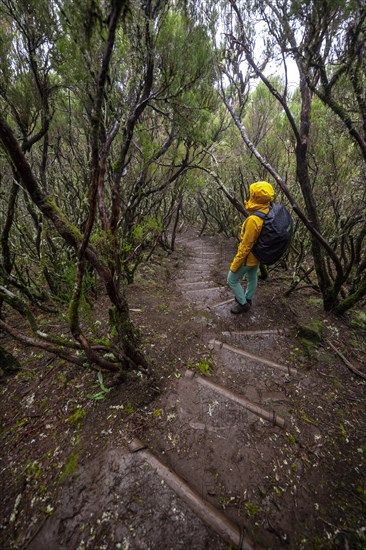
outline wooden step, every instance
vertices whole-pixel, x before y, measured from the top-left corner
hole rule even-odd
[[[270,422],[274,425],[284,428],[286,423],[284,418],[276,414],[274,410],[270,411],[266,410],[254,403],[235,393],[221,385],[213,382],[202,376],[199,376],[195,378],[198,384],[207,387],[223,396],[227,399],[236,403],[258,416]],[[194,375],[193,371],[187,369],[185,377],[193,379]]]
[[[245,357],[257,362],[262,365],[265,365],[270,367],[281,371],[290,375],[294,375],[299,374],[297,370],[291,367],[284,365],[279,364],[268,359],[255,355],[244,350],[230,345],[222,342],[220,340],[212,339],[209,343],[210,348],[219,351],[222,349],[227,350],[238,355]]]
[[[130,443],[129,448],[132,453],[137,453],[141,456],[142,455],[144,459],[157,473],[196,514],[203,522],[219,534],[219,536],[229,544],[244,550],[254,550],[254,545],[247,536],[244,536],[242,531],[239,526],[229,519],[220,511],[211,504],[206,501],[188,485],[189,484],[180,477],[147,448],[142,441],[135,439]]]

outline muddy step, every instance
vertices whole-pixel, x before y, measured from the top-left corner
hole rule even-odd
[[[204,262],[211,262],[211,264],[216,265],[218,261],[220,261],[221,256],[214,253],[205,253],[207,252],[200,253],[198,252],[193,254],[189,254],[185,257],[188,259]]]
[[[213,286],[215,287],[211,287],[203,289],[197,289],[197,291],[193,290],[189,290],[185,291],[188,293],[201,292],[208,291],[206,292],[216,291],[216,290],[221,292],[225,290],[225,288],[220,286]]]
[[[192,257],[200,257],[205,256],[210,257],[214,259],[219,256],[221,256],[220,252],[216,252],[200,248],[189,247],[189,255]]]
[[[207,271],[211,272],[215,266],[214,267],[214,264],[205,263],[207,262],[201,263],[196,261],[192,262],[186,262],[184,268],[185,270],[198,271]]]
[[[248,326],[248,322],[254,319],[257,319],[261,316],[263,317],[261,324],[265,324],[268,326],[271,322],[271,320],[261,315],[258,309],[255,306],[243,315],[234,315],[230,312],[231,306],[235,303],[235,299],[231,293],[231,297],[227,286],[228,291],[228,295],[227,299],[221,300],[216,301],[218,302],[210,304],[210,308],[221,321],[226,324],[227,327],[234,326],[235,330],[242,327],[243,329]]]
[[[177,286],[181,287],[185,285],[186,284],[188,285],[192,285],[192,289],[194,289],[193,284],[206,284],[206,286],[218,286],[216,281],[209,279],[206,275],[202,275],[203,276],[197,276],[193,278],[181,278],[174,281],[175,282]]]
[[[201,253],[205,256],[212,257],[216,257],[221,255],[220,252],[211,252],[206,250]]]
[[[195,250],[198,245],[197,246],[197,241],[187,240],[179,240],[181,241],[176,241],[175,244],[176,248],[183,248],[187,250]]]
[[[179,278],[174,280],[175,283],[179,285],[182,284],[198,284],[203,283],[210,284],[214,284],[216,283],[212,279],[200,277],[194,278],[187,277],[185,278]],[[216,285],[217,287],[217,282]]]
[[[200,267],[204,266],[208,266],[212,268],[217,266],[218,262],[213,260],[210,256],[206,258],[201,256],[188,256],[186,257],[185,258],[185,265],[197,266]]]
[[[266,329],[264,330],[257,330],[235,331],[224,331],[221,333],[223,339],[225,343],[240,344],[244,342],[250,341],[273,340],[277,341],[280,337],[285,337],[289,336],[289,331],[285,329]]]
[[[211,275],[211,274],[210,270],[204,271],[180,270],[180,279],[182,279],[187,282],[198,282],[204,280],[210,279]],[[187,276],[184,275],[187,274]],[[216,285],[217,287],[217,282]]]
[[[222,296],[225,291],[224,287],[214,287],[210,288],[207,288],[191,290],[183,290],[189,300],[196,303],[198,305],[202,306],[206,306],[206,307],[215,302]]]
[[[206,289],[217,288],[217,286],[213,287],[215,283],[214,281],[210,280],[203,280],[199,281],[189,282],[186,280],[178,283],[179,286],[183,289],[188,290],[186,291],[193,290],[202,290]]]
[[[236,395],[245,402],[247,401],[259,410],[258,414],[263,409],[264,413],[262,417],[271,422],[276,423],[276,417],[285,419],[290,416],[291,406],[290,393],[294,391],[288,380],[277,381],[270,377],[267,378],[259,377],[248,379],[247,373],[244,371],[233,372],[222,365],[218,371],[211,373],[210,382],[225,387],[226,390]],[[282,421],[280,420],[281,427],[283,427]]]
[[[216,363],[218,367],[213,374],[213,379],[218,381],[230,390],[238,393],[244,397],[263,407],[269,406],[279,415],[287,416],[291,407],[291,392],[296,391],[296,387],[301,378],[295,369],[289,367],[229,345],[216,341],[217,351]],[[214,348],[212,340],[210,347]]]
[[[206,242],[199,238],[195,238],[197,239],[192,239],[191,243],[191,248],[198,249],[203,250],[201,249],[212,250],[213,247],[212,246],[209,242]]]
[[[176,472],[195,492],[238,524],[244,530],[248,530],[248,517],[245,513],[245,502],[250,501],[261,502],[265,498],[258,488],[258,479],[265,479],[272,474],[275,463],[275,445],[286,436],[283,429],[272,421],[280,421],[280,417],[269,411],[268,421],[258,414],[260,408],[239,396],[232,397],[234,392],[228,392],[199,375],[192,377],[190,375],[179,380],[176,393],[166,397],[162,405],[161,413],[164,424],[164,430],[152,429],[146,436],[152,449],[164,458],[164,462]]]
[[[235,298],[231,297],[223,301],[221,301],[214,303],[210,306],[210,309],[214,310],[222,307],[227,306],[235,301]]]
[[[189,258],[186,258],[186,265],[190,265],[195,266],[198,268],[205,267],[214,267],[218,264],[215,263],[210,260],[205,260],[200,257],[196,257],[192,258],[193,257]]]
[[[210,503],[206,501],[184,480],[170,468],[158,457],[147,448],[139,439],[131,441],[130,448],[131,453],[138,453],[156,472],[169,487],[174,490],[179,497],[184,501],[199,518],[211,528],[224,540],[229,544],[244,550],[254,550],[254,545],[248,537],[243,535],[241,528]]]
[[[225,352],[243,359],[246,363],[246,365],[253,365],[260,368],[267,367],[273,370],[282,372],[288,375],[297,375],[298,373],[297,369],[294,368],[287,365],[280,364],[273,361],[264,357],[259,356],[249,352],[241,348],[232,346],[221,341],[216,339],[212,339],[208,342],[211,349],[221,352],[224,354]],[[231,363],[228,360],[227,363]]]
[[[210,266],[204,265],[206,266],[200,266],[199,268],[195,267],[191,267],[191,268],[185,266],[185,267],[179,269],[180,272],[186,272],[194,277],[198,274],[206,275],[211,272]]]
[[[275,410],[271,410],[265,409],[257,404],[252,402],[240,395],[228,389],[222,385],[211,381],[204,377],[198,376],[200,377],[195,378],[198,384],[208,388],[219,394],[224,398],[239,405],[254,414],[276,426],[283,428],[285,427],[285,419],[278,415]],[[186,378],[193,379],[194,375],[193,371],[189,370],[185,374]]]
[[[241,330],[223,331],[220,337],[221,341],[236,348],[243,349],[253,355],[257,355],[259,351],[261,356],[276,362],[276,354],[279,358],[287,346],[286,340],[288,333],[285,329],[265,329],[263,330]],[[282,362],[280,358],[278,362]]]
[[[213,250],[202,248],[186,247],[186,249],[188,256],[192,257],[209,259],[212,261],[218,261],[216,260],[222,257],[222,253]]]
[[[119,548],[129,549],[166,548],[182,549],[189,548],[212,548],[226,550],[228,546],[207,521],[201,520],[199,516],[175,490],[162,477],[161,473],[151,466],[140,453],[132,454],[128,449],[118,448],[99,453],[92,461],[80,467],[66,483],[59,488],[58,505],[52,514],[47,516],[35,532],[34,536],[25,546],[30,550],[53,550]],[[237,531],[234,526],[230,534],[233,540],[237,540]]]

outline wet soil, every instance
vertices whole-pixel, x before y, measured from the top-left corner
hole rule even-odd
[[[17,347],[3,336],[0,344],[16,355],[23,368],[15,375],[1,378],[1,491],[0,546],[5,549],[51,549],[228,548],[230,537],[220,536],[203,507],[198,514],[141,454],[129,451],[129,443],[138,437],[157,459],[188,484],[201,502],[208,503],[234,525],[252,548],[366,548],[366,443],[365,382],[351,371],[328,343],[332,343],[354,367],[365,373],[365,332],[353,313],[343,320],[323,312],[317,293],[310,288],[284,297],[291,276],[285,270],[276,270],[267,281],[261,281],[250,312],[237,316],[230,314],[231,296],[224,281],[235,247],[228,240],[186,232],[180,236],[176,251],[171,255],[160,254],[142,269],[128,291],[132,318],[141,332],[144,349],[154,367],[151,377],[138,371],[127,382],[103,394],[95,372],[84,371],[40,352]],[[325,330],[321,342],[310,342],[301,337],[301,326],[317,320]],[[99,320],[99,338],[106,338],[107,306],[102,297],[88,314]],[[50,318],[46,322],[63,332],[62,320]],[[269,414],[268,419],[258,414],[259,409]]]

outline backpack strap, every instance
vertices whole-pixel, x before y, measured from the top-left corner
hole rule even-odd
[[[264,220],[266,219],[268,214],[264,214],[264,213],[259,211],[255,211],[251,213],[251,215],[255,215],[255,216],[259,217]]]

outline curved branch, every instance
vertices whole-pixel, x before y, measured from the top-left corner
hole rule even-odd
[[[244,50],[246,58],[249,64],[253,69],[256,74],[262,81],[266,86],[270,92],[277,100],[281,105],[285,112],[289,122],[292,129],[297,143],[301,143],[301,137],[294,118],[289,108],[287,103],[284,98],[269,80],[265,77],[263,73],[255,62],[252,56],[248,47],[242,42],[234,39],[235,43],[241,45]]]
[[[289,201],[294,211],[311,233],[319,242],[327,252],[332,259],[338,271],[343,273],[343,270],[339,259],[330,245],[318,231],[313,226],[299,207],[289,190],[285,182],[272,166],[263,158],[250,140],[239,119],[237,118],[233,109],[224,95],[223,100],[235,123],[241,135],[244,142],[264,168],[271,174]]]
[[[313,93],[318,96],[320,100],[332,110],[340,119],[344,123],[348,130],[350,135],[353,137],[358,144],[361,150],[364,159],[366,162],[366,141],[360,133],[345,109],[331,96],[329,92],[323,91],[318,89],[313,85],[309,81],[308,84]]]
[[[129,151],[136,125],[140,117],[148,105],[154,80],[154,57],[152,39],[151,35],[149,13],[146,13],[145,38],[147,50],[147,56],[146,67],[142,89],[141,97],[136,102],[131,114],[128,118],[123,135],[123,143],[120,155],[119,163],[119,167],[116,171],[113,179],[112,194],[112,203],[111,228],[113,232],[117,229],[119,220],[120,210],[120,181],[123,173],[128,152]]]
[[[236,198],[236,197],[229,192],[224,184],[217,174],[199,165],[193,167],[200,169],[208,174],[215,180],[219,187],[230,202],[234,206],[237,211],[245,217],[249,216],[243,205]]]
[[[46,351],[54,354],[66,360],[76,364],[84,368],[87,360],[83,357],[70,354],[67,350],[63,348],[57,347],[49,343],[39,339],[26,336],[16,329],[0,319],[0,328],[17,340],[21,342],[26,345],[30,346],[37,347]],[[99,370],[98,368],[93,370]],[[93,368],[92,366],[89,368]]]

